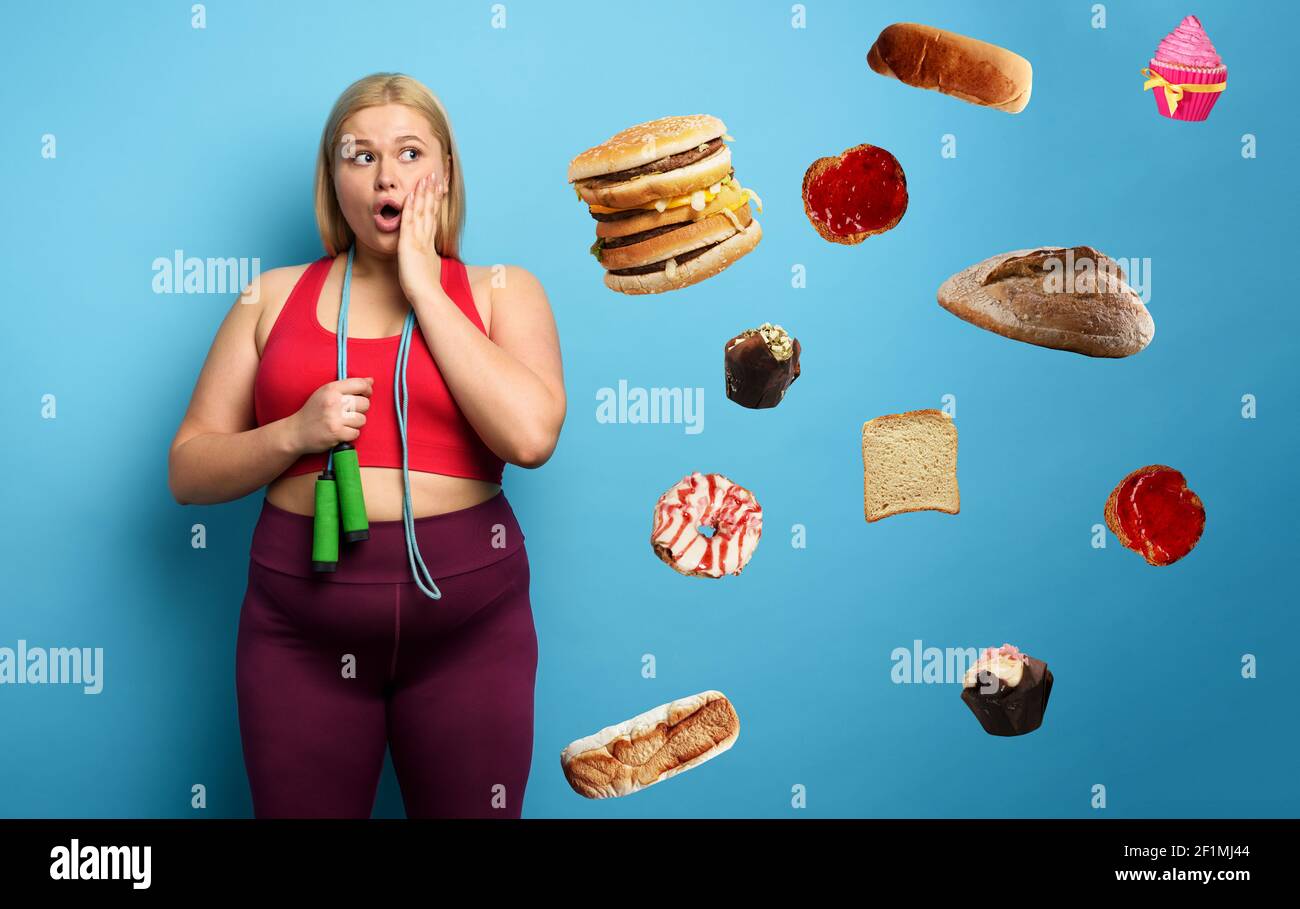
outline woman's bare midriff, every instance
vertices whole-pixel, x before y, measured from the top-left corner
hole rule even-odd
[[[480,480],[422,472],[409,471],[413,517],[441,514],[470,507],[493,497],[502,487],[497,484]],[[398,468],[362,467],[360,471],[368,521],[394,521],[402,519],[403,499],[402,470]],[[270,503],[291,512],[309,516],[315,514],[315,484],[318,473],[282,477],[268,484],[266,498]]]

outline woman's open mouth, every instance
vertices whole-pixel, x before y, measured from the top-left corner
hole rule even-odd
[[[389,203],[385,203],[374,215],[375,223],[380,232],[394,232],[400,230],[401,218],[401,210]]]

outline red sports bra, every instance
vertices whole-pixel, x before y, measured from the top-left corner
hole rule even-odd
[[[299,278],[272,327],[256,373],[254,392],[255,415],[259,426],[294,414],[320,386],[338,379],[337,334],[325,328],[317,319],[317,303],[334,259],[326,255],[311,264]],[[485,444],[461,412],[439,372],[417,322],[412,332],[407,369],[408,408],[407,413],[408,467],[412,470],[501,482],[504,464]],[[361,466],[402,468],[402,447],[396,418],[393,385],[400,335],[382,338],[348,338],[347,365],[349,376],[374,376],[374,385],[366,422],[354,443]],[[485,330],[472,296],[465,265],[457,259],[442,257],[441,283],[444,290],[481,332]],[[327,452],[303,455],[281,475],[290,476],[323,471]]]

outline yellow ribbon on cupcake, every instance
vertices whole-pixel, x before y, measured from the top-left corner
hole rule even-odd
[[[1183,98],[1185,92],[1199,93],[1222,92],[1226,87],[1226,82],[1200,84],[1192,83],[1177,84],[1168,82],[1165,78],[1147,68],[1143,68],[1140,72],[1148,78],[1143,87],[1144,92],[1160,85],[1164,90],[1170,117],[1175,114],[1178,104]]]

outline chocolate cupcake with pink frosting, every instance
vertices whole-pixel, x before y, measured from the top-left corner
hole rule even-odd
[[[1160,42],[1154,57],[1142,72],[1148,78],[1143,90],[1153,90],[1158,111],[1162,116],[1185,121],[1204,121],[1226,87],[1227,70],[1197,17],[1189,15],[1168,35]]]
[[[1045,662],[1029,656],[1010,643],[998,648],[986,648],[975,663],[967,671],[963,680],[962,700],[975,715],[987,733],[999,736],[1016,736],[1032,732],[1042,724],[1053,683],[1053,677]]]

